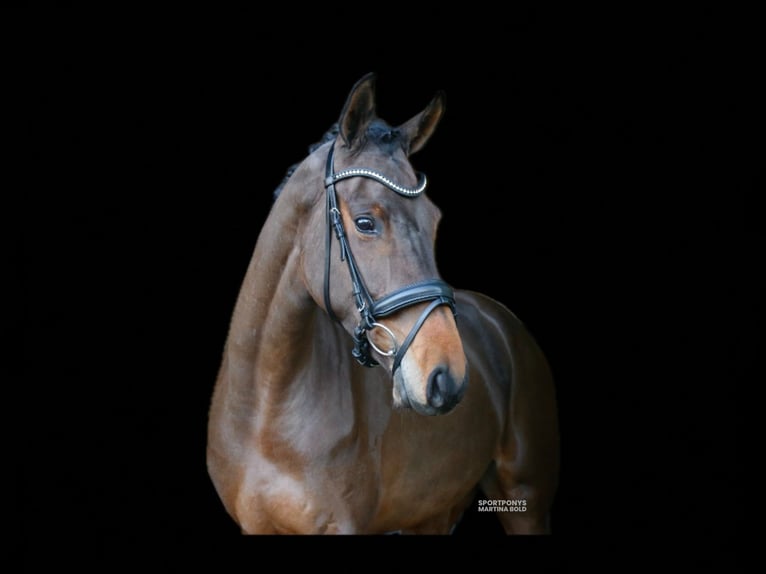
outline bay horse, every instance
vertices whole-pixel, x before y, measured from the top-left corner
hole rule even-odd
[[[518,318],[499,302],[476,292],[453,289],[439,277],[433,251],[440,212],[425,193],[426,177],[414,170],[408,158],[426,144],[443,115],[446,100],[440,91],[421,112],[396,128],[377,117],[374,73],[357,81],[347,98],[335,130],[292,171],[275,200],[260,233],[235,306],[209,413],[206,467],[225,509],[244,533],[450,533],[480,491],[486,498],[477,503],[491,507],[507,533],[547,533],[558,477],[558,430],[555,393],[550,367],[539,346]]]

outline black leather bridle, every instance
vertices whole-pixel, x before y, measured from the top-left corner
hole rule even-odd
[[[449,305],[455,314],[455,302],[452,288],[441,279],[430,279],[403,287],[375,301],[368,291],[351,251],[337,203],[335,183],[341,180],[356,177],[363,177],[375,180],[400,195],[412,198],[419,196],[426,188],[426,179],[423,173],[418,174],[418,185],[414,188],[407,188],[397,184],[379,172],[363,168],[350,168],[334,172],[334,141],[328,153],[326,168],[325,186],[327,193],[327,227],[325,253],[324,301],[327,312],[334,321],[340,322],[332,308],[330,298],[331,234],[333,229],[340,246],[340,259],[347,262],[356,306],[361,319],[354,331],[353,337],[355,344],[352,354],[361,365],[373,367],[379,364],[371,356],[371,347],[384,356],[393,356],[392,373],[398,368],[409,346],[431,312],[441,305]],[[408,335],[400,346],[391,330],[378,321],[406,307],[431,301],[423,311]],[[392,349],[383,351],[368,339],[367,332],[376,328],[383,330],[392,340]]]

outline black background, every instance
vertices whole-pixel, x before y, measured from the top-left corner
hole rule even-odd
[[[352,84],[368,71],[378,72],[378,113],[394,125],[420,111],[439,88],[447,94],[447,112],[433,139],[411,161],[430,178],[429,194],[444,212],[436,254],[443,277],[457,287],[483,291],[508,305],[526,323],[549,357],[557,381],[562,439],[561,485],[552,516],[556,543],[583,541],[602,550],[622,541],[705,540],[704,548],[687,559],[704,561],[728,545],[740,516],[739,479],[735,469],[735,383],[755,347],[745,329],[756,312],[756,286],[747,278],[756,232],[744,219],[746,191],[756,184],[755,153],[740,140],[758,120],[742,78],[721,50],[729,25],[688,14],[522,10],[506,14],[454,15],[455,26],[394,14],[339,19],[312,15],[304,32],[289,18],[221,8],[103,11],[58,4],[37,10],[23,86],[31,167],[22,181],[24,205],[20,231],[23,347],[20,411],[24,416],[21,476],[22,534],[32,539],[50,530],[106,541],[127,536],[238,536],[207,479],[204,452],[207,410],[234,301],[272,195],[287,168],[336,120]],[[471,513],[456,531],[458,535],[480,534],[504,545],[492,516]],[[734,164],[722,159],[737,147]]]

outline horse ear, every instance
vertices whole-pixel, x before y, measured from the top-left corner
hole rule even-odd
[[[367,126],[374,117],[376,112],[375,97],[375,85],[376,77],[375,73],[369,73],[360,79],[353,87],[342,110],[339,122],[339,132],[347,147],[351,147],[355,142],[365,131]]]
[[[413,154],[421,149],[429,139],[435,130],[445,110],[446,102],[446,96],[443,91],[439,91],[424,110],[403,124],[399,127],[400,131],[405,135],[405,141],[407,142],[406,151],[408,155]]]

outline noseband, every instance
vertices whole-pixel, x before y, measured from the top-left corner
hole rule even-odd
[[[430,279],[403,287],[377,300],[373,299],[366,286],[353,256],[338,207],[335,183],[341,180],[356,177],[362,177],[372,179],[404,197],[415,198],[425,190],[427,180],[423,174],[419,174],[417,187],[413,188],[402,187],[378,172],[363,168],[352,168],[334,172],[334,142],[327,156],[325,184],[327,195],[327,232],[326,236],[324,298],[326,310],[333,320],[340,322],[332,308],[330,298],[331,233],[333,229],[340,246],[340,260],[346,262],[349,270],[356,307],[360,315],[360,321],[354,331],[353,337],[355,344],[352,354],[361,365],[373,367],[379,364],[371,357],[371,347],[383,356],[394,356],[392,374],[398,368],[409,346],[431,312],[441,305],[448,305],[455,314],[455,304],[453,291],[449,285],[440,279]],[[402,344],[398,345],[393,332],[378,320],[407,307],[424,302],[431,302],[421,314]],[[379,349],[367,336],[368,332],[377,328],[383,330],[392,340],[392,348],[386,351]]]

